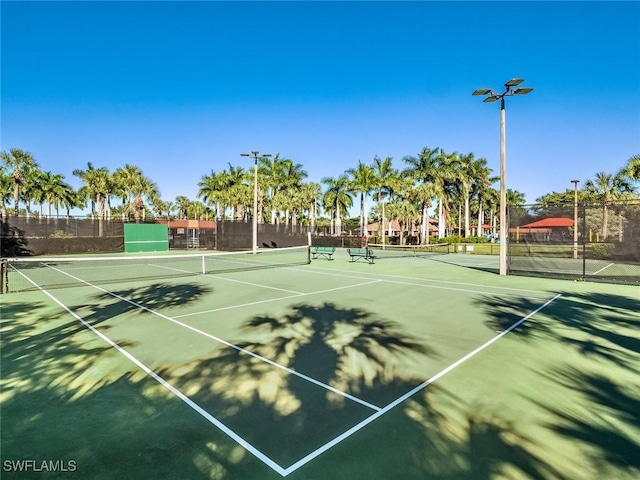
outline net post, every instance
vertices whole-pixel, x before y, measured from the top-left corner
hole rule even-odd
[[[204,253],[201,257],[201,272],[203,275],[206,274],[205,257]]]
[[[4,294],[4,293],[8,292],[8,276],[7,259],[0,259],[0,294]],[[6,287],[6,292],[5,290]]]

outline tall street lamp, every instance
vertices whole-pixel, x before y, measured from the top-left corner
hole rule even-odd
[[[574,217],[573,240],[573,258],[576,259],[578,258],[578,186],[579,180],[570,180],[574,185]]]
[[[257,165],[258,158],[268,157],[272,154],[261,154],[257,151],[251,151],[251,153],[241,153],[240,156],[251,157],[254,159],[254,187],[253,204],[252,227],[252,249],[254,254],[257,254],[258,244],[258,227],[257,229],[258,216],[258,163]]]
[[[505,97],[515,95],[524,95],[529,93],[534,89],[529,87],[524,87],[512,88],[521,84],[525,79],[515,78],[505,83],[505,92],[498,94],[490,89],[477,89],[471,94],[483,96],[487,95],[483,102],[491,103],[499,100],[501,101],[500,120],[500,213],[499,252],[499,271],[500,275],[507,275],[507,230],[508,228],[506,214],[507,210],[506,199],[506,157],[505,134]]]

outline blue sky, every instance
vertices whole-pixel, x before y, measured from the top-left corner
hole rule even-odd
[[[586,180],[599,171],[614,172],[640,150],[640,2],[267,2],[41,2],[1,1],[1,150],[20,148],[31,152],[44,170],[62,174],[76,188],[80,183],[71,171],[90,163],[112,170],[131,162],[159,185],[164,201],[183,194],[195,200],[201,176],[233,165],[252,167],[251,160],[239,155],[252,149],[280,155],[303,165],[312,181],[339,174],[361,161],[370,164],[375,155],[393,157],[395,166],[401,169],[403,156],[416,154],[425,146],[484,157],[495,172],[499,172],[499,103],[486,104],[470,94],[478,87],[500,89],[509,78],[522,77],[535,90],[527,96],[506,99],[507,186],[525,193],[528,202],[546,193],[571,188],[570,179]]]

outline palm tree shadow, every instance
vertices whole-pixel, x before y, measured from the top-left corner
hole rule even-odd
[[[373,313],[357,308],[343,308],[327,302],[317,305],[303,304],[293,305],[283,316],[256,316],[245,323],[243,331],[254,340],[235,343],[237,348],[220,350],[209,358],[201,359],[176,369],[168,367],[159,373],[253,445],[285,468],[372,415],[376,411],[291,373],[292,371],[376,405],[383,406],[405,394],[425,380],[405,373],[401,360],[415,356],[436,356],[435,349],[418,341],[403,331],[393,322],[378,318]],[[471,412],[461,434],[459,426],[452,435],[450,409],[466,410],[465,402],[432,385],[407,400],[344,442],[345,451],[340,450],[341,471],[349,472],[347,478],[443,478],[487,478],[507,465],[514,465],[535,479],[554,469],[529,452],[533,443],[518,433],[516,427],[497,416],[478,419]],[[449,403],[446,412],[430,400],[434,393]],[[308,472],[322,471],[323,463],[320,458],[318,465]],[[486,477],[475,475],[475,468],[488,472]],[[276,369],[263,358],[281,365],[283,369]],[[494,455],[486,458],[487,444]],[[320,478],[311,473],[303,478]]]
[[[586,445],[593,464],[603,469],[603,475],[607,473],[606,468],[611,465],[631,475],[638,472],[640,468],[640,447],[634,434],[640,429],[640,398],[633,388],[626,387],[599,373],[585,371],[572,367],[554,368],[544,373],[545,377],[556,382],[564,388],[578,393],[580,400],[572,406],[563,408],[553,405],[536,403],[553,415],[554,421],[546,423],[548,428],[569,439]]]
[[[517,327],[509,333],[528,342],[534,341],[579,355],[585,360],[579,368],[560,361],[555,366],[539,374],[558,393],[572,399],[570,403],[527,399],[551,415],[554,420],[544,423],[548,430],[584,447],[589,454],[592,464],[580,466],[598,472],[598,478],[612,478],[624,472],[632,476],[640,469],[640,449],[637,442],[637,433],[640,428],[640,399],[634,389],[621,382],[640,371],[640,338],[637,333],[640,326],[639,299],[619,294],[562,292],[562,297],[544,309],[543,313]],[[526,299],[514,302],[497,302],[480,299],[491,318],[487,323],[493,328],[507,328],[519,312],[533,311],[536,306]]]
[[[640,350],[640,339],[632,332],[640,326],[639,301],[628,296],[596,293],[578,294],[563,291],[561,297],[544,309],[543,315],[536,316],[535,320],[525,322],[509,333],[514,336],[544,341],[559,341],[574,348],[584,355],[635,370],[639,370],[639,365],[634,354]],[[528,299],[510,300],[497,300],[488,297],[479,299],[490,318],[487,324],[491,329],[504,330],[510,327],[525,314],[539,307],[540,303]]]
[[[122,367],[103,368],[118,353],[109,346],[86,343],[73,322],[66,322],[66,315],[48,316],[24,324],[30,308],[42,306],[17,302],[3,310],[16,318],[3,319],[3,387],[9,383],[13,390],[3,400],[3,455],[15,458],[76,458],[85,477],[112,476],[120,478],[169,478],[179,472],[182,478],[281,478],[220,431],[210,425],[147,376],[141,375],[133,364],[121,362]],[[343,476],[352,479],[390,478],[419,479],[485,479],[505,466],[519,468],[532,478],[552,478],[550,467],[530,453],[534,445],[499,415],[480,416],[463,412],[477,409],[433,384],[414,395],[309,464],[290,476],[307,479]],[[214,350],[211,355],[180,366],[170,365],[156,372],[262,451],[285,466],[372,414],[371,410],[292,375],[236,348]],[[289,369],[305,371],[329,383],[345,386],[363,398],[386,399],[383,389],[402,394],[423,380],[406,373],[396,363],[402,356],[435,355],[433,348],[421,344],[393,324],[363,310],[337,307],[327,302],[320,305],[295,305],[284,317],[255,317],[245,324],[245,334],[258,337],[239,344],[257,354],[269,356]],[[107,320],[115,311],[104,308],[89,320],[94,325]],[[143,303],[150,290],[118,291]],[[195,292],[189,287],[181,293],[162,300],[168,306]],[[57,322],[48,332],[40,332],[42,321]],[[461,413],[466,420],[461,425],[455,420]]]

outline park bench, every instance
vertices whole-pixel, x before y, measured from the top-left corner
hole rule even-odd
[[[350,262],[354,262],[360,260],[358,259],[363,259],[371,264],[373,264],[376,257],[370,249],[366,248],[350,248],[346,250],[351,258]]]
[[[332,257],[335,252],[336,248],[327,246],[315,246],[311,248],[312,259],[317,259],[315,258],[323,257],[328,260],[332,260]]]

